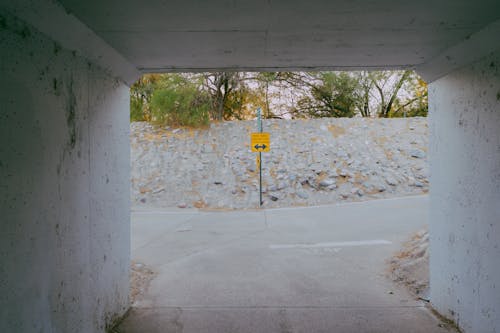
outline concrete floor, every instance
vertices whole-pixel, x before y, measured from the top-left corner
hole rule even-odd
[[[120,327],[121,332],[309,332],[447,332],[423,305],[386,277],[387,260],[413,232],[426,225],[428,200],[426,196],[317,207],[229,212],[204,212],[193,210],[136,211],[132,215],[132,258],[149,266],[158,273],[145,296],[136,303]]]

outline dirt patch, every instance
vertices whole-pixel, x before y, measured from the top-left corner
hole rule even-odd
[[[207,203],[202,200],[198,200],[193,203],[193,205],[195,208],[202,209],[207,208]]]
[[[345,134],[346,132],[345,128],[340,126],[337,126],[332,124],[328,126],[328,130],[330,131],[334,138],[336,138],[340,136]]]
[[[458,326],[450,319],[442,315],[433,308],[429,301],[429,233],[426,228],[415,233],[408,241],[403,244],[403,248],[390,259],[389,266],[389,274],[391,279],[397,283],[406,287],[417,299],[425,301],[427,304],[426,306],[440,322],[438,326],[446,329],[451,332],[462,332]]]
[[[158,274],[149,268],[144,264],[133,261],[132,260],[131,267],[130,295],[131,300],[131,304],[133,304],[143,296],[147,290],[153,278]]]
[[[428,230],[423,229],[413,235],[408,241],[404,243],[402,250],[397,253],[390,261],[389,265],[390,277],[396,282],[405,285],[415,297],[425,300],[428,300],[429,284],[429,235]]]

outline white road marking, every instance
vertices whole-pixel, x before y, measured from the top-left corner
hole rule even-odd
[[[131,215],[135,216],[146,215],[198,215],[202,214],[199,211],[195,210],[178,211],[148,210],[138,210],[136,211],[131,211]]]
[[[314,248],[345,247],[363,246],[378,245],[385,245],[392,244],[392,242],[385,240],[363,240],[361,241],[354,241],[334,242],[330,242],[310,244],[273,244],[268,247],[271,249],[286,249],[305,248],[303,249]]]

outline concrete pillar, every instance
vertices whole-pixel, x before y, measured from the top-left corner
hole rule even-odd
[[[431,241],[430,272],[431,302],[438,311],[454,320],[466,332],[497,332],[500,327],[500,103],[500,52],[498,51],[477,62],[458,69],[430,84],[429,90],[430,112],[430,164],[431,177],[430,200],[430,231]]]
[[[129,99],[127,86],[102,69],[78,55],[76,51],[68,51],[33,28],[5,12],[0,11],[0,254],[0,332],[103,332],[108,324],[126,311],[128,304],[130,246],[129,221]]]

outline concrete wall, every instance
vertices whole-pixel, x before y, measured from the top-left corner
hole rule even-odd
[[[0,332],[103,332],[107,324],[125,311],[128,305],[129,239],[129,170],[128,115],[129,105],[128,88],[105,71],[52,41],[5,12],[0,12],[0,273]]]
[[[500,328],[500,105],[500,52],[496,52],[481,61],[455,71],[432,83],[429,90],[430,112],[430,168],[431,174],[430,203],[431,252],[430,263],[431,303],[443,314],[454,319],[465,332],[497,332]]]

